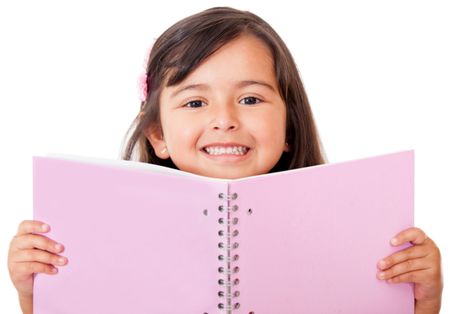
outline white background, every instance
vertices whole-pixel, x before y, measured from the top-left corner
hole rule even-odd
[[[450,264],[448,214],[450,207],[448,179],[450,175],[449,122],[450,88],[450,50],[449,46],[450,12],[444,1],[298,1],[294,9],[291,3],[274,1],[266,6],[259,1],[228,1],[226,5],[254,12],[270,23],[285,41],[294,55],[307,91],[329,161],[335,162],[415,148],[416,172],[415,220],[417,226],[425,230],[438,244],[442,252],[444,272]],[[127,2],[63,1],[30,1],[1,1],[0,6],[0,130],[1,141],[0,184],[0,275],[0,313],[20,313],[16,292],[9,279],[6,263],[9,243],[20,221],[32,218],[32,197],[31,156],[52,152],[118,159],[125,131],[139,110],[137,80],[144,67],[143,61],[149,45],[168,27],[183,17],[225,2],[207,1],[188,2],[158,1]],[[450,312],[449,293],[445,293],[442,313]]]

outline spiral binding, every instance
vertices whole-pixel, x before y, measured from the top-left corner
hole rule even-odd
[[[233,226],[237,225],[239,220],[237,217],[231,218],[231,211],[236,212],[239,208],[236,204],[232,205],[231,201],[237,200],[238,194],[236,193],[229,194],[221,193],[218,194],[219,199],[226,202],[227,206],[221,205],[217,209],[223,213],[226,209],[226,218],[222,217],[218,219],[218,223],[224,226],[226,230],[221,229],[217,234],[221,237],[226,236],[226,242],[223,241],[218,243],[219,249],[225,250],[226,254],[218,254],[218,260],[226,263],[226,267],[222,266],[218,267],[218,273],[226,277],[218,280],[219,285],[222,289],[218,291],[218,296],[224,299],[223,302],[218,303],[217,305],[220,310],[224,310],[229,313],[236,309],[239,309],[240,303],[235,300],[240,296],[240,291],[236,289],[240,281],[237,277],[232,279],[232,276],[237,274],[240,270],[239,266],[230,264],[239,260],[239,254],[232,252],[240,247],[238,242],[232,243],[232,239],[238,236],[239,232],[235,227],[232,231]]]

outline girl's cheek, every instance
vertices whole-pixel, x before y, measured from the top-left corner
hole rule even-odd
[[[175,126],[170,130],[166,140],[171,143],[167,143],[172,146],[172,149],[177,151],[186,149],[190,149],[192,146],[196,146],[199,139],[202,134],[201,130],[193,126],[186,123],[180,123]]]
[[[190,146],[197,141],[199,137],[202,133],[197,129],[196,129],[191,126],[180,126],[177,133],[173,135],[177,137],[176,141],[179,145],[184,146]]]

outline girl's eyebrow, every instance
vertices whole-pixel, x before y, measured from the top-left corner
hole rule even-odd
[[[239,81],[235,83],[236,88],[241,88],[253,85],[259,85],[263,87],[267,88],[274,92],[276,92],[275,88],[270,84],[266,82],[262,81],[250,80],[242,80],[244,81]],[[191,84],[182,87],[172,93],[171,96],[172,98],[176,96],[180,93],[187,90],[209,90],[212,88],[207,84]]]

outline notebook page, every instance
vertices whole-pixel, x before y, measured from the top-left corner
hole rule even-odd
[[[232,203],[240,206],[236,215],[240,221],[233,228],[240,233],[234,240],[239,246],[233,253],[240,257],[232,266],[239,266],[239,272],[232,277],[239,279],[239,284],[232,289],[240,292],[239,297],[233,301],[241,306],[234,313],[325,313],[406,314],[415,311],[412,284],[389,284],[376,278],[377,269],[376,265],[379,260],[399,249],[389,246],[390,239],[403,229],[413,226],[414,189],[413,182],[413,151],[403,152],[337,164],[305,168],[276,176],[255,178],[231,183],[230,193],[237,192],[238,198]]]
[[[34,313],[96,314],[151,313],[216,313],[218,301],[217,269],[220,263],[217,258],[220,252],[217,246],[218,240],[218,193],[226,191],[226,184],[185,177],[176,177],[155,173],[63,159],[34,157],[34,219],[41,220],[49,224],[51,229],[47,236],[65,245],[64,255],[69,259],[68,266],[59,267],[59,273],[53,276],[37,274],[34,283]]]

